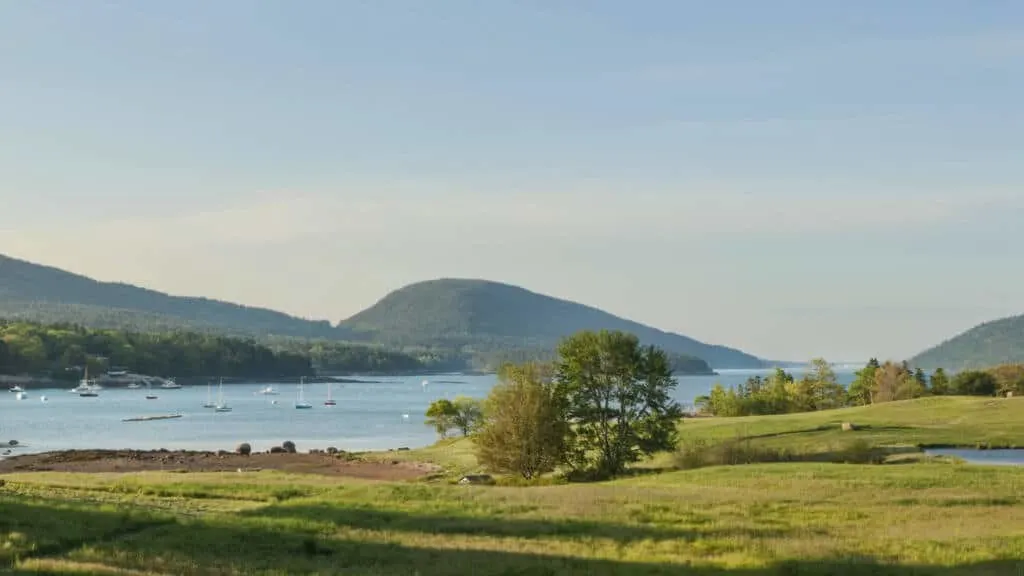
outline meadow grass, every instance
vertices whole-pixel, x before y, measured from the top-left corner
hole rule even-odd
[[[272,472],[182,474],[157,472],[89,475],[44,472],[6,475],[0,493],[0,572],[32,574],[275,574],[438,575],[573,574],[810,575],[1024,574],[1024,468],[970,465],[947,462],[876,465],[788,462],[649,473],[608,482],[524,487],[453,485],[441,482],[377,482]],[[687,420],[680,430],[711,442],[733,439],[739,428],[756,442],[774,446],[783,438],[804,450],[827,449],[852,436],[877,444],[950,443],[950,438],[969,438],[968,442],[1019,442],[1013,416],[1024,404],[982,399],[929,399],[870,408],[766,418]],[[471,443],[456,439],[428,449],[372,456],[399,459],[429,457],[452,472],[475,469]],[[844,420],[866,426],[852,433],[837,429]]]

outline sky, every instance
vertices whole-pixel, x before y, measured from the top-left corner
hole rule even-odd
[[[437,277],[486,278],[585,303],[634,320],[773,359],[857,361],[870,357],[905,358],[980,322],[1024,312],[1024,267],[1019,266],[1024,231],[1024,3],[998,0],[805,1],[557,0],[411,2],[238,0],[123,3],[0,2],[0,252],[102,279],[124,281],[180,295],[202,295],[337,322],[405,284]]]

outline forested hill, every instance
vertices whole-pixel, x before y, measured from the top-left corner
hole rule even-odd
[[[338,324],[364,338],[396,345],[430,345],[454,348],[468,347],[480,351],[492,349],[541,348],[553,349],[561,338],[581,330],[620,330],[636,334],[642,343],[661,347],[670,353],[701,358],[713,368],[754,368],[763,366],[762,360],[741,351],[723,346],[707,344],[682,335],[666,332],[621,318],[589,306],[532,292],[512,285],[476,279],[439,279],[412,284],[390,293],[373,306]]]
[[[122,283],[102,282],[55,268],[32,263],[0,255],[0,313],[3,317],[48,323],[71,322],[89,326],[130,330],[143,329],[155,331],[181,329],[240,335],[274,334],[307,338],[338,338],[338,331],[327,321],[314,321],[298,318],[276,311],[203,298],[175,296]]]
[[[909,363],[927,369],[942,367],[949,370],[975,369],[1004,364],[1024,363],[1024,315],[1020,315],[987,322],[979,325],[949,339],[915,356]]]

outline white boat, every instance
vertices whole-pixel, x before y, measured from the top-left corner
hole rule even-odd
[[[335,406],[337,401],[333,400],[331,392],[332,392],[331,383],[329,380],[327,383],[327,398],[323,405],[330,406]]]
[[[138,389],[142,387],[141,384],[140,385],[138,381],[132,381],[127,387],[127,388],[132,389]]]
[[[257,394],[264,395],[278,395],[279,393],[273,387],[269,385],[257,392]]]
[[[304,381],[304,377],[301,376],[298,391],[298,398],[295,404],[295,409],[311,409],[313,406],[305,401],[303,391]]]
[[[27,398],[28,397],[26,393],[24,392],[18,392],[16,395],[16,399],[19,400],[23,400]]]
[[[17,385],[15,385],[9,388],[9,392],[16,393],[23,393],[25,392],[24,388],[21,387]]]
[[[229,412],[233,409],[225,402],[223,395],[223,380],[221,379],[219,384],[218,395],[218,399],[217,403],[214,408],[216,412]]]
[[[162,384],[161,384],[160,388],[165,389],[181,389],[182,387],[181,385],[177,384],[174,378],[167,378],[169,379],[164,379]]]
[[[212,395],[212,386],[208,381],[208,390],[207,399],[205,403],[203,404],[203,408],[215,408],[218,406],[213,402]],[[222,378],[221,383],[222,385]]]
[[[88,376],[88,367],[86,366],[84,371],[84,375],[79,384],[79,385],[71,391],[77,393],[82,397],[97,397],[99,394],[100,387],[96,384],[94,380],[90,380]]]

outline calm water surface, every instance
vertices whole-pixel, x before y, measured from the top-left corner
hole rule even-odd
[[[969,449],[928,449],[925,454],[936,456],[948,456],[961,459],[968,463],[974,464],[997,465],[1024,465],[1024,450],[1020,449],[993,449],[989,450]]]
[[[224,414],[202,408],[208,393],[206,386],[152,391],[159,399],[145,400],[146,390],[104,389],[97,398],[82,398],[66,389],[30,389],[28,398],[18,401],[14,393],[0,392],[0,448],[13,438],[23,445],[13,453],[85,448],[182,449],[233,449],[238,443],[249,442],[255,450],[265,450],[286,440],[294,441],[301,451],[332,446],[349,451],[427,446],[436,441],[435,431],[423,424],[425,410],[432,400],[460,395],[484,397],[496,381],[496,376],[435,375],[421,376],[366,378],[367,382],[334,384],[332,395],[338,405],[331,407],[323,405],[327,391],[326,384],[306,384],[304,398],[315,406],[309,410],[294,409],[298,387],[294,384],[274,384],[279,396],[257,395],[265,384],[233,384],[224,387],[226,401],[234,410]],[[727,370],[716,376],[680,377],[673,397],[683,405],[691,405],[696,396],[707,393],[715,382],[734,386],[752,375],[770,373],[756,370]],[[126,417],[182,413],[179,419],[143,422],[121,422]],[[840,372],[840,379],[845,385],[853,378],[849,372]]]

